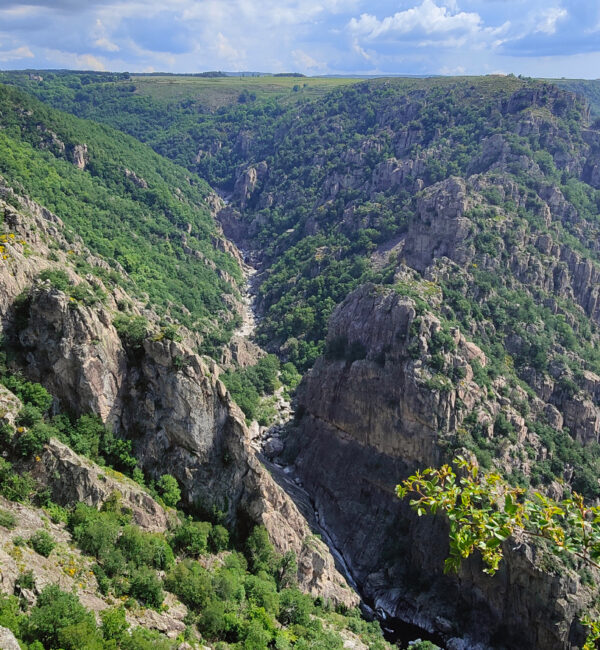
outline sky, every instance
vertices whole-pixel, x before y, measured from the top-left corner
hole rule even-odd
[[[55,68],[141,72],[200,72],[210,70],[282,72],[299,72],[309,75],[336,74],[470,74],[511,73],[529,76],[600,78],[600,0],[27,0],[20,2],[0,0],[0,69]]]

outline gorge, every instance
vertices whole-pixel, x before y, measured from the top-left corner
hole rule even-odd
[[[560,559],[545,545],[505,541],[505,559],[497,576],[484,575],[479,557],[465,561],[457,575],[443,574],[449,528],[443,517],[418,517],[394,487],[413,472],[466,454],[484,471],[496,471],[513,484],[557,498],[575,491],[594,504],[600,496],[600,406],[599,303],[600,124],[585,98],[546,81],[494,75],[472,78],[311,80],[297,90],[285,76],[275,86],[217,80],[58,72],[48,74],[0,73],[0,157],[2,378],[3,460],[67,514],[47,525],[53,536],[95,560],[94,579],[75,589],[87,608],[103,612],[117,595],[126,598],[128,624],[164,633],[176,643],[215,647],[384,648],[422,638],[420,648],[581,648],[586,637],[582,615],[597,612],[597,573],[576,560]],[[128,589],[137,574],[129,566],[113,576],[108,557],[82,546],[77,502],[112,513],[116,492],[132,523],[168,541],[177,557],[153,568],[168,593],[168,611],[150,606]],[[228,530],[231,544],[197,556],[177,545],[189,518]],[[4,541],[1,590],[19,594],[18,532]],[[33,486],[23,505],[11,505],[7,479],[1,477],[2,509],[45,518]],[[180,589],[184,569],[214,581],[198,602]],[[367,618],[375,614],[389,631],[387,641],[355,613],[361,599]],[[236,592],[231,575],[242,552],[251,571]],[[49,581],[45,574],[26,590],[31,608]],[[87,418],[97,418],[99,442],[91,444]],[[167,475],[181,498],[170,504]],[[296,619],[293,614],[310,602],[310,615]],[[273,553],[257,552],[261,534]],[[28,643],[36,641],[32,628],[22,628]],[[37,384],[52,397],[40,399]]]

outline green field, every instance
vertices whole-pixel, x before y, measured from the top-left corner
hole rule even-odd
[[[282,99],[287,96],[291,99],[322,96],[334,88],[354,84],[362,80],[355,78],[291,77],[262,76],[258,77],[221,77],[213,78],[189,76],[140,76],[132,75],[131,80],[136,85],[136,93],[159,101],[178,102],[187,99],[194,99],[206,109],[215,109],[235,103],[244,91],[261,99],[274,98]]]

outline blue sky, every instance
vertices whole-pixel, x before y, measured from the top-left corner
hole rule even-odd
[[[482,74],[498,72],[550,77],[600,78],[600,1],[594,0],[165,0],[0,0],[0,69],[59,68],[106,70],[195,72],[209,70],[299,71],[308,74],[344,73],[381,74]]]

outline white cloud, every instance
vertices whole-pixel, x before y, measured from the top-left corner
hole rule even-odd
[[[452,32],[473,33],[480,31],[482,27],[482,20],[478,13],[470,12],[462,12],[454,13],[445,6],[439,6],[432,0],[423,0],[421,5],[396,13],[381,20],[370,14],[362,14],[358,19],[352,18],[349,23],[349,29],[354,33],[370,39],[376,39],[382,36],[395,36],[406,35],[413,32],[428,35],[444,35]]]
[[[106,64],[92,54],[82,54],[80,55],[60,50],[46,49],[46,56],[49,61],[71,69],[102,71],[107,69]]]
[[[95,38],[94,45],[100,49],[110,52],[116,52],[120,50],[120,47],[109,39],[107,34],[107,30],[101,19],[97,19],[93,30],[92,31],[92,38]]]
[[[20,46],[22,47],[15,48],[11,50],[0,50],[0,61],[5,62],[29,58],[34,58],[34,55],[30,48],[26,46]]]
[[[217,35],[216,42],[214,48],[220,61],[222,61],[239,68],[239,67],[244,65],[246,58],[246,54],[243,49],[236,49],[231,43],[227,37],[223,35],[220,31]]]
[[[100,49],[105,50],[109,52],[115,52],[120,51],[120,47],[106,38],[100,38],[94,41],[94,45]]]
[[[439,74],[446,75],[464,75],[466,72],[466,68],[460,65],[455,67],[447,66],[440,67]]]
[[[567,17],[568,13],[565,9],[559,8],[551,8],[542,12],[539,18],[539,21],[534,32],[541,32],[550,35],[554,34],[556,31],[556,25],[558,21]]]
[[[308,72],[322,70],[326,69],[326,64],[317,60],[301,49],[297,49],[291,52],[294,62],[298,65],[301,70]]]

